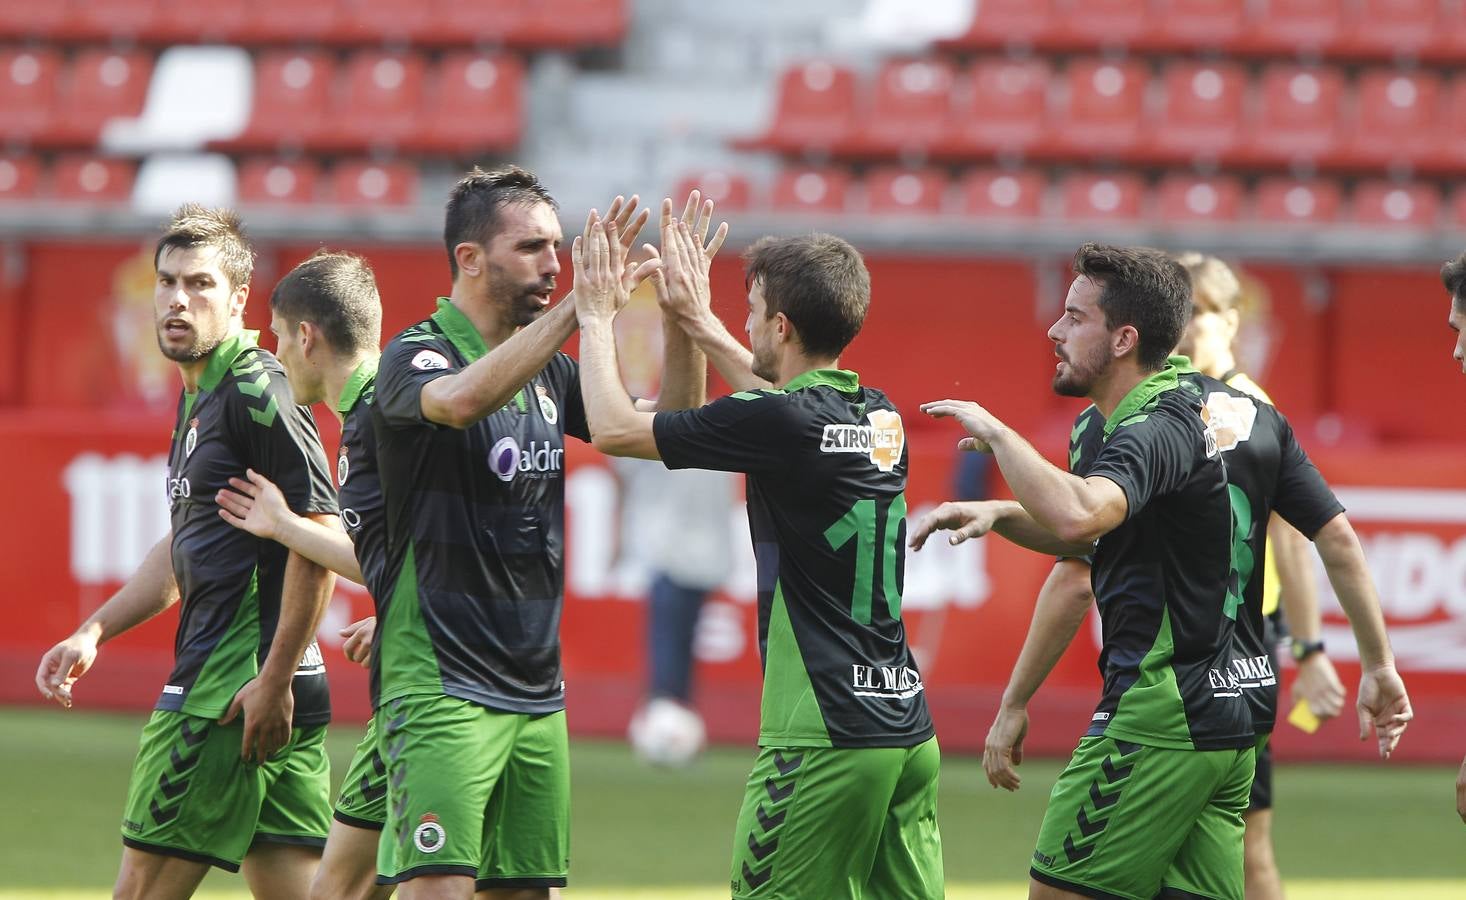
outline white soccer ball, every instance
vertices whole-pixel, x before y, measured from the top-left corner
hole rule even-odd
[[[706,734],[704,723],[696,712],[670,699],[657,698],[650,701],[635,713],[629,726],[628,737],[637,756],[651,764],[675,767],[685,766],[693,761],[705,746]]]

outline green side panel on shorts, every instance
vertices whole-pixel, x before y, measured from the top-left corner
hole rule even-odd
[[[186,714],[207,718],[219,718],[225,713],[238,690],[258,674],[258,651],[261,640],[257,570],[251,573],[249,584],[240,600],[235,616],[225,633],[210,653],[193,684],[188,690],[180,711]]]
[[[776,583],[770,613],[765,654],[764,679],[761,707],[760,745],[830,747],[831,741],[788,612],[780,583]]]
[[[420,608],[414,549],[410,544],[382,623],[383,637],[379,644],[381,653],[381,693],[379,704],[394,698],[417,693],[442,693],[441,671]]]
[[[1154,644],[1141,662],[1137,681],[1122,695],[1112,718],[1105,730],[1105,735],[1114,739],[1173,749],[1195,749],[1189,737],[1189,724],[1172,664],[1174,645],[1168,607],[1164,609]]]
[[[357,827],[381,829],[387,813],[387,768],[379,747],[378,719],[375,715],[368,720],[365,733],[357,746],[341,784],[335,808],[335,817]]]

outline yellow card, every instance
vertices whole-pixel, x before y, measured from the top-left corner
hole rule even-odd
[[[1321,725],[1321,721],[1312,710],[1306,698],[1299,700],[1287,717],[1289,723],[1308,734],[1314,734]]]

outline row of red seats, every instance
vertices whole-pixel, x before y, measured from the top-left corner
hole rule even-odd
[[[324,51],[266,51],[256,58],[251,117],[245,132],[225,144],[231,149],[274,149],[280,146],[301,146],[324,152],[351,152],[377,147],[398,147],[421,154],[469,154],[517,145],[522,129],[523,64],[512,54],[450,51],[434,64],[417,54],[367,50],[352,54],[342,65]],[[104,124],[111,118],[137,116],[142,110],[153,68],[153,56],[142,51],[122,53],[98,49],[84,51],[68,64],[57,50],[0,50],[0,139],[11,145],[26,144],[42,147],[94,147]]]
[[[281,0],[0,0],[0,38],[34,38],[79,42],[127,39],[157,45],[180,43],[289,44],[312,43],[359,44],[408,42],[441,46],[496,44],[553,47],[620,44],[627,26],[626,0],[475,0],[470,4],[451,0]]]
[[[1458,61],[1466,56],[1466,12],[1456,0],[980,0],[966,34],[946,43],[953,48],[983,48],[1025,46],[1064,50],[1122,47],[1170,52],[1203,48],[1224,50],[1231,55],[1325,55],[1338,58],[1396,59],[1404,56]]]
[[[1446,81],[1434,73],[1390,68],[1367,68],[1352,82],[1336,67],[1273,62],[1254,77],[1236,62],[1174,61],[1157,73],[1140,60],[1075,59],[1059,74],[1045,61],[986,58],[960,71],[944,60],[891,61],[884,65],[870,84],[862,83],[852,69],[821,60],[798,65],[781,76],[776,116],[764,136],[742,144],[793,153],[822,152],[862,157],[923,155],[956,159],[998,155],[1069,159],[1112,157],[1152,163],[1177,163],[1201,159],[1248,166],[1284,165],[1307,161],[1329,166],[1368,167],[1403,163],[1429,169],[1459,169],[1466,161],[1466,74]]]
[[[1436,187],[1422,183],[1399,184],[1381,179],[1361,180],[1348,193],[1339,181],[1276,176],[1263,178],[1250,187],[1237,177],[1170,173],[1152,184],[1140,173],[1073,172],[1052,181],[1039,170],[978,168],[953,179],[944,170],[878,166],[859,178],[843,167],[793,168],[781,172],[765,194],[744,175],[723,171],[700,172],[687,175],[673,192],[677,197],[696,187],[727,212],[759,207],[783,213],[959,216],[989,220],[1132,221],[1152,220],[1172,224],[1229,224],[1243,222],[1307,224],[1351,223],[1363,226],[1429,228],[1438,225],[1443,214],[1459,225],[1466,226],[1466,187],[1453,192],[1448,205]]]
[[[419,173],[415,166],[402,162],[379,163],[367,160],[342,160],[326,170],[318,163],[252,159],[241,163],[237,182],[239,202],[244,205],[279,205],[408,206],[418,201]],[[0,157],[0,203],[42,201],[75,201],[106,205],[129,203],[138,169],[135,161],[84,154],[65,154],[48,164],[35,157]]]

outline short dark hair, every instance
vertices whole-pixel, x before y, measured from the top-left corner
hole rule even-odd
[[[336,353],[349,356],[368,349],[376,349],[380,343],[382,310],[374,273],[366,260],[354,254],[322,249],[300,263],[278,282],[270,298],[271,308],[293,326],[307,320],[320,328],[326,340]]]
[[[1459,309],[1466,310],[1466,297],[1463,297],[1463,288],[1466,288],[1466,251],[1459,256],[1443,264],[1440,271],[1441,278],[1445,289],[1451,294],[1453,305]]]
[[[806,354],[821,357],[837,357],[859,332],[870,304],[870,276],[860,252],[845,240],[829,234],[815,233],[805,236],[786,238],[764,237],[752,245],[744,254],[746,286],[760,282],[768,319],[781,312],[793,323]]]
[[[1145,370],[1160,370],[1180,340],[1191,316],[1191,278],[1185,267],[1163,252],[1152,248],[1107,246],[1090,242],[1080,246],[1073,259],[1073,272],[1090,278],[1102,287],[1097,303],[1104,312],[1106,327],[1112,331],[1124,325],[1134,326],[1138,333],[1137,359]]]
[[[518,166],[512,165],[487,172],[476,166],[456,184],[450,193],[446,209],[444,236],[452,276],[456,278],[458,271],[455,249],[459,243],[474,242],[487,246],[494,236],[501,208],[511,204],[532,205],[542,203],[558,210],[558,204],[534,174]]]
[[[231,288],[238,288],[249,284],[252,276],[255,254],[245,234],[238,213],[226,208],[210,208],[194,203],[188,203],[178,208],[155,247],[154,264],[155,270],[164,249],[180,249],[208,246],[218,249],[220,270],[229,279]]]

